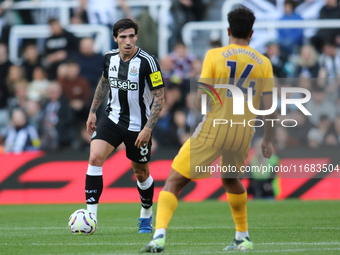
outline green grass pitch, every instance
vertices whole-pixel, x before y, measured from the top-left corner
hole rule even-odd
[[[78,209],[84,208],[84,205],[73,204],[67,205],[30,205],[0,206],[0,254],[26,255],[31,254],[37,255],[42,254],[138,254],[139,249],[150,240],[152,234],[137,234],[137,226],[140,208],[140,204],[100,204],[98,213],[99,227],[96,233],[90,236],[73,236],[67,226],[68,219],[72,212]],[[283,201],[248,201],[248,219],[250,236],[255,246],[255,250],[246,254],[340,254],[340,201],[310,201],[287,200]],[[198,203],[188,203],[180,202],[168,229],[166,246],[164,253],[169,254],[218,254],[229,253],[222,250],[233,239],[235,231],[228,203],[210,200]]]

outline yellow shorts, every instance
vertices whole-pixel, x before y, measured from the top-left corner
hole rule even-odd
[[[198,179],[207,178],[211,177],[211,171],[207,171],[207,167],[211,165],[217,158],[221,156],[220,167],[221,167],[219,171],[223,173],[227,173],[224,171],[235,172],[240,173],[240,168],[245,165],[245,161],[248,155],[248,151],[241,153],[233,151],[227,150],[218,149],[209,147],[205,145],[193,138],[189,138],[183,145],[174,159],[172,164],[172,168],[185,177],[189,179]],[[215,172],[218,171],[215,167]]]

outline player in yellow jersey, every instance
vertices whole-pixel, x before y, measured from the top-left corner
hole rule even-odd
[[[166,230],[178,203],[178,195],[181,189],[192,180],[211,176],[209,172],[197,171],[197,166],[210,166],[218,157],[222,156],[220,166],[231,166],[239,172],[247,157],[250,144],[254,131],[248,122],[257,117],[248,109],[246,100],[244,100],[244,115],[234,114],[235,109],[236,96],[242,99],[246,98],[247,88],[252,87],[250,98],[255,109],[258,109],[261,99],[265,110],[270,109],[272,105],[273,73],[270,61],[264,56],[250,47],[249,43],[253,32],[252,28],[255,20],[254,14],[246,8],[239,8],[232,11],[228,14],[229,25],[228,32],[230,37],[229,46],[209,50],[205,58],[200,79],[200,84],[195,101],[195,106],[200,108],[202,95],[207,88],[216,93],[214,97],[218,103],[210,102],[210,110],[204,117],[191,138],[183,145],[173,162],[171,171],[162,190],[159,195],[156,219],[156,225],[153,240],[140,250],[144,252],[160,252],[164,250]],[[226,191],[232,214],[236,227],[236,233],[235,238],[229,246],[225,247],[225,250],[253,250],[253,244],[249,239],[246,208],[247,196],[245,189],[235,173],[229,171],[221,176],[223,185]],[[265,120],[276,119],[277,115],[275,110],[274,113],[264,116],[264,134],[262,145],[263,157],[270,158],[273,150],[271,142],[274,132],[274,128],[271,121]],[[229,84],[230,89],[221,88],[220,84]]]

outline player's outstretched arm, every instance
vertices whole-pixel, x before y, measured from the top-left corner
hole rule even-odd
[[[141,132],[139,134],[136,140],[135,145],[139,148],[142,146],[147,146],[151,137],[151,132],[155,125],[159,117],[161,111],[164,105],[165,100],[164,97],[164,88],[162,88],[151,91],[154,99],[151,109],[150,115],[148,120],[145,126]]]
[[[102,76],[97,86],[92,103],[90,110],[90,111],[87,122],[86,121],[87,131],[91,136],[96,128],[96,112],[106,96],[110,88],[109,81],[109,80]]]
[[[264,132],[263,141],[261,147],[262,149],[262,153],[265,158],[270,158],[273,152],[272,140],[274,136],[275,128],[275,122],[276,124],[277,119],[277,111],[275,110],[272,114],[265,116],[264,117],[265,120],[273,120],[271,121],[264,121]],[[263,103],[264,107],[264,110],[267,110],[271,108],[272,104],[272,94],[267,94],[262,96]],[[275,120],[276,120],[276,121],[272,121]]]

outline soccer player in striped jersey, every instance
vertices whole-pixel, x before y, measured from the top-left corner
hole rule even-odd
[[[156,218],[156,225],[153,240],[140,250],[144,252],[160,252],[164,250],[166,231],[169,223],[178,203],[178,195],[181,189],[193,179],[211,177],[209,172],[196,172],[197,166],[210,166],[217,158],[221,156],[220,166],[230,166],[240,172],[241,168],[245,164],[254,130],[247,122],[257,117],[247,107],[246,99],[244,104],[245,111],[243,115],[233,115],[234,95],[224,88],[213,88],[218,84],[235,85],[245,99],[247,88],[253,87],[252,101],[254,108],[258,109],[262,97],[265,110],[270,109],[272,105],[272,90],[274,86],[272,66],[268,58],[251,48],[249,44],[253,32],[252,28],[255,20],[254,14],[246,8],[238,8],[228,14],[229,25],[228,32],[230,37],[229,46],[209,50],[206,55],[201,74],[199,87],[195,101],[195,106],[200,108],[201,104],[200,99],[206,88],[210,86],[211,90],[216,91],[216,101],[222,102],[215,104],[212,100],[209,105],[210,109],[191,137],[182,147],[172,163],[172,168],[164,187],[159,195]],[[231,211],[236,227],[236,235],[232,242],[225,250],[253,250],[253,244],[250,240],[248,230],[246,202],[247,196],[245,189],[236,174],[228,172],[221,175],[223,185],[226,191]],[[264,158],[270,158],[273,150],[271,142],[274,131],[274,125],[269,121],[264,121],[264,137],[261,145]],[[276,112],[263,117],[267,119],[276,119]],[[223,120],[223,125],[215,125],[216,119]]]
[[[90,154],[85,189],[87,208],[97,215],[98,204],[103,188],[102,166],[107,157],[124,141],[126,149],[126,156],[130,159],[133,170],[137,180],[137,187],[141,200],[141,208],[138,233],[150,233],[152,229],[152,210],[154,187],[153,179],[149,172],[149,165],[151,149],[151,132],[155,125],[164,104],[164,86],[161,72],[157,59],[136,46],[138,34],[138,25],[130,19],[122,19],[113,26],[113,36],[118,45],[118,49],[105,54],[102,76],[97,86],[87,122],[87,130],[92,136],[90,147]],[[103,117],[96,128],[96,111],[109,92],[109,99],[107,107],[108,117]]]

